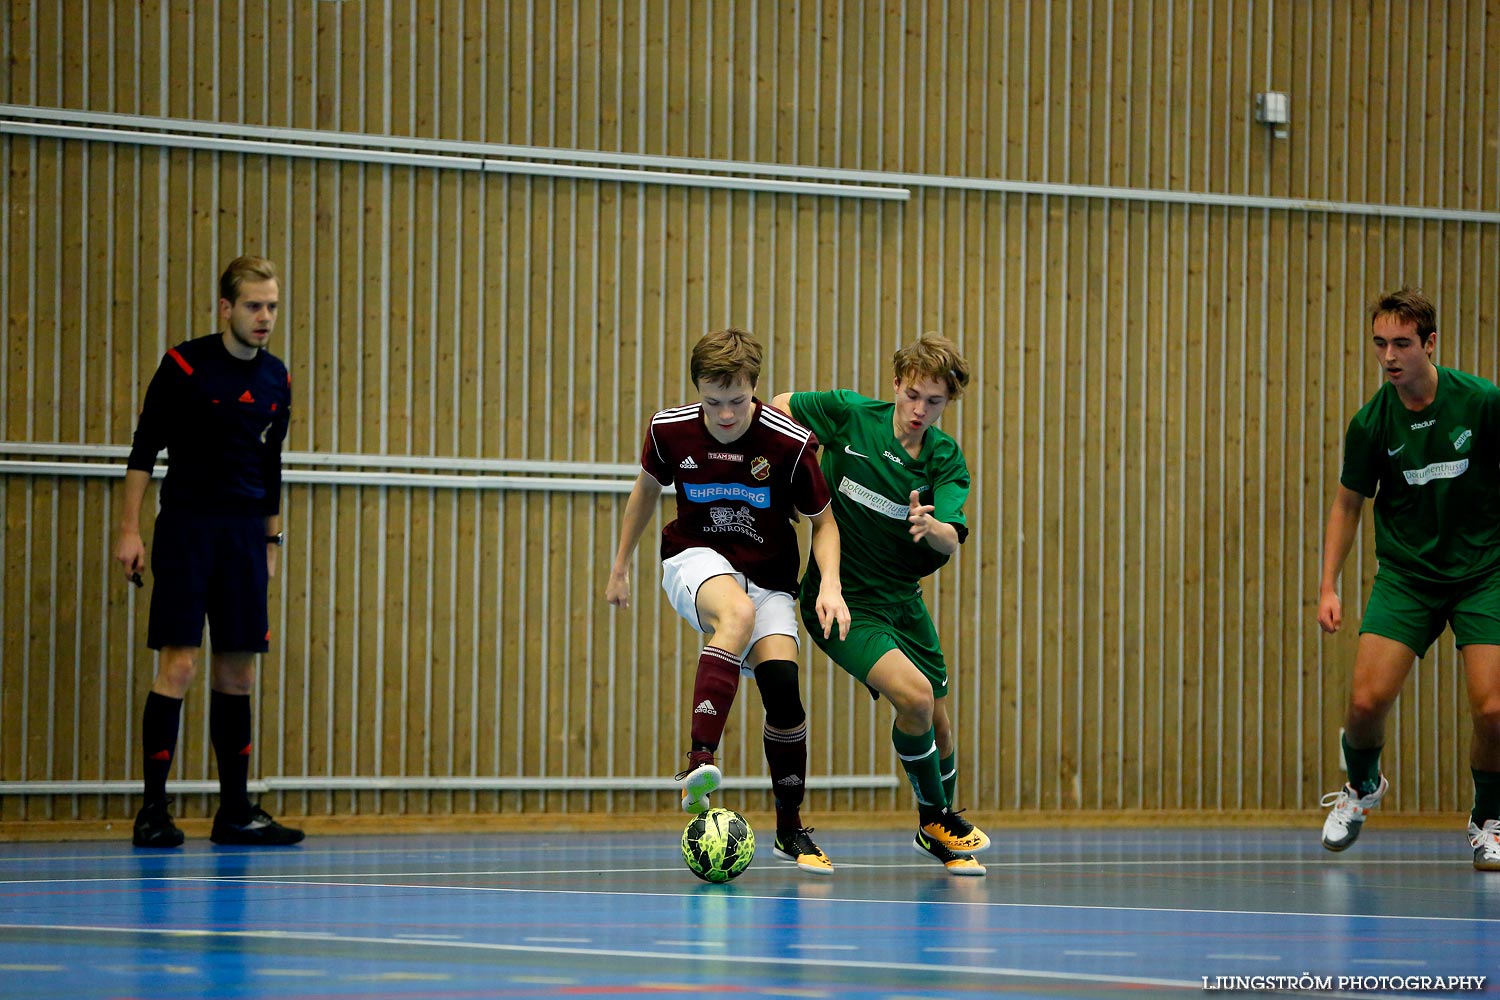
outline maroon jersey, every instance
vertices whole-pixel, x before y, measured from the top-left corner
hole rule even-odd
[[[790,519],[794,509],[803,514],[818,514],[829,505],[830,495],[815,456],[817,441],[811,432],[781,412],[756,400],[750,426],[739,439],[724,445],[710,436],[700,403],[660,411],[653,416],[640,459],[643,469],[664,487],[676,484],[677,517],[663,529],[661,556],[664,560],[692,547],[708,547],[720,553],[751,581],[765,589],[794,592],[801,564],[796,534]]]

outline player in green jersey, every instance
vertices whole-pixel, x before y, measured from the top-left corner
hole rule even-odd
[[[955,737],[944,699],[948,689],[947,669],[937,633],[922,597],[920,580],[945,564],[968,534],[963,508],[970,488],[970,474],[958,443],[934,424],[969,382],[969,367],[952,343],[932,333],[895,352],[893,364],[894,401],[878,401],[848,390],[780,394],[772,402],[815,433],[825,450],[820,464],[833,495],[833,510],[842,540],[841,581],[852,621],[846,636],[828,636],[808,625],[809,635],[837,664],[895,707],[892,741],[917,795],[920,825],[913,843],[957,875],[984,875],[985,869],[971,855],[989,845],[989,838],[950,807],[956,785]],[[817,567],[810,564],[800,589],[803,624],[817,621],[812,603],[821,586]]]
[[[1348,424],[1342,475],[1330,513],[1324,542],[1318,620],[1325,632],[1336,633],[1343,621],[1336,581],[1355,537],[1366,497],[1374,497],[1377,572],[1361,625],[1350,700],[1341,742],[1349,783],[1324,797],[1323,804],[1332,807],[1323,827],[1322,844],[1334,852],[1353,845],[1369,811],[1377,806],[1389,787],[1379,767],[1386,718],[1414,664],[1448,624],[1452,628],[1465,667],[1473,725],[1470,760],[1476,795],[1468,831],[1476,869],[1500,871],[1500,389],[1487,380],[1432,363],[1437,339],[1434,304],[1420,291],[1404,288],[1381,297],[1371,308],[1372,348],[1386,381]]]

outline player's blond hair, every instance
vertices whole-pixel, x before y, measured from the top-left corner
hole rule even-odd
[[[246,282],[277,281],[279,289],[279,280],[274,263],[266,258],[248,255],[239,257],[230,262],[221,276],[219,286],[220,298],[228,302],[232,305],[237,301],[241,285]]]
[[[1436,331],[1435,306],[1429,297],[1420,289],[1408,287],[1382,294],[1370,307],[1370,324],[1383,316],[1390,316],[1403,323],[1414,323],[1419,340],[1425,341],[1429,335]]]
[[[907,382],[929,379],[943,380],[946,384],[950,401],[959,399],[970,380],[970,367],[951,341],[936,333],[925,332],[913,343],[902,347],[895,352],[892,359],[894,378]]]
[[[707,334],[699,340],[692,350],[690,364],[690,376],[695,387],[704,379],[716,384],[729,385],[743,375],[752,388],[757,385],[762,363],[762,347],[751,333],[731,327]]]

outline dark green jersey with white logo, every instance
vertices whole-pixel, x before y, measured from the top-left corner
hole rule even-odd
[[[1378,560],[1417,578],[1434,582],[1464,581],[1500,569],[1500,391],[1490,380],[1438,366],[1438,388],[1433,402],[1419,412],[1405,408],[1392,384],[1386,382],[1348,423],[1341,484],[1362,495],[1374,497],[1376,552]]]
[[[919,580],[945,564],[949,557],[910,537],[908,523],[910,492],[917,490],[922,503],[934,505],[933,518],[954,526],[962,541],[968,532],[963,510],[970,486],[969,472],[960,448],[951,436],[935,427],[927,428],[919,457],[911,458],[894,434],[894,403],[872,399],[846,389],[829,392],[798,392],[789,397],[793,418],[814,432],[824,449],[820,464],[833,497],[832,506],[841,537],[841,583],[845,601],[884,604],[904,602],[920,594]],[[810,562],[805,587],[818,585],[816,565]]]

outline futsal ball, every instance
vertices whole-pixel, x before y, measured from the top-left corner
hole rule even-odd
[[[755,852],[755,839],[753,831],[744,817],[735,811],[723,808],[713,808],[695,817],[687,826],[681,840],[682,855],[689,870],[705,881],[721,883],[734,879],[750,865]]]

